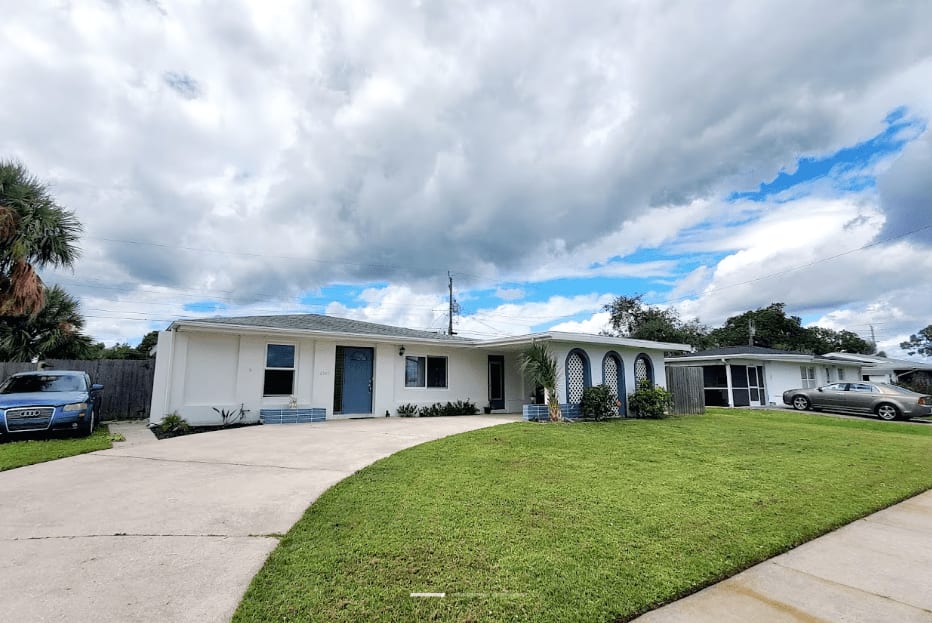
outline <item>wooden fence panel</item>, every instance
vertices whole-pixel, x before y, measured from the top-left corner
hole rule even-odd
[[[104,389],[101,395],[101,407],[99,417],[103,420],[130,419],[145,419],[149,417],[154,376],[155,359],[146,360],[49,360],[45,362],[48,368],[83,371],[88,373],[93,383],[104,384]],[[10,362],[0,362],[0,381],[14,373],[36,369],[36,365],[32,363]]]
[[[0,382],[1,382],[13,374],[26,371],[35,370],[35,364],[26,362],[0,362]]]
[[[705,414],[703,369],[699,367],[680,367],[666,366],[666,378],[667,388],[673,395],[674,406],[672,411],[677,414]]]

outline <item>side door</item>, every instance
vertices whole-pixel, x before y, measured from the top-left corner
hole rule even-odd
[[[880,393],[877,387],[869,383],[850,383],[846,397],[846,402],[847,408],[861,412],[869,413],[872,412],[872,406],[876,400],[880,397]]]
[[[832,409],[845,408],[846,400],[846,395],[847,383],[833,383],[828,385],[823,386],[813,393],[813,406]]]
[[[488,355],[488,403],[492,410],[500,410],[505,408],[505,373],[504,356],[500,355]]]

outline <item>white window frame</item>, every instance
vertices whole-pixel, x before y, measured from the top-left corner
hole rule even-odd
[[[298,356],[298,348],[297,344],[288,342],[267,342],[265,350],[265,356],[263,372],[263,382],[262,397],[269,397],[293,396],[295,391],[296,376],[296,372]],[[270,371],[291,371],[292,375],[291,392],[284,394],[270,394],[266,393],[265,380],[265,372]],[[278,367],[268,366],[269,346],[289,346],[293,348],[293,359],[291,367]]]
[[[814,366],[804,366],[800,366],[802,388],[813,388],[817,386],[816,375],[816,370]]]
[[[449,363],[449,357],[445,355],[426,355],[416,354],[410,355],[406,354],[404,358],[404,388],[414,390],[449,390],[449,378],[450,374]],[[424,359],[424,385],[409,385],[407,381],[407,363],[409,359]],[[444,386],[428,386],[429,371],[428,367],[430,359],[443,359],[445,362],[444,368],[445,372],[444,382]]]

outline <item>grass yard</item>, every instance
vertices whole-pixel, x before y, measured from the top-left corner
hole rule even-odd
[[[325,492],[286,535],[252,583],[234,617],[235,622],[272,621],[623,621],[705,586],[853,520],[932,487],[932,426],[916,426],[773,411],[712,410],[708,415],[659,421],[641,420],[560,425],[517,423],[467,433],[418,446],[377,462]],[[410,597],[411,592],[446,593],[445,597]]]
[[[112,444],[106,424],[98,427],[91,436],[83,438],[55,437],[46,439],[34,439],[15,441],[4,440],[0,445],[0,471],[12,469],[19,467],[53,460],[75,455],[111,448]]]

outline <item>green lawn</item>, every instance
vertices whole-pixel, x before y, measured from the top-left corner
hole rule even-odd
[[[19,441],[5,441],[0,444],[0,471],[85,453],[111,448],[112,444],[109,437],[107,426],[103,425],[98,427],[91,436],[84,438],[77,438],[59,437],[44,439],[34,439]]]
[[[644,420],[556,425],[517,423],[467,433],[421,445],[375,463],[324,493],[285,537],[253,581],[233,621],[603,621],[624,620],[693,591],[862,516],[932,487],[932,427],[834,418],[788,412],[715,410],[704,416],[655,421]],[[444,592],[444,598],[410,597],[410,592]]]

